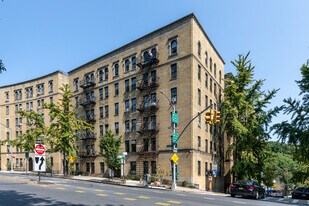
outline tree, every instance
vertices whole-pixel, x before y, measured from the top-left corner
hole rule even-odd
[[[303,64],[300,70],[301,70],[302,79],[296,82],[300,88],[300,92],[301,100],[296,100],[291,98],[283,99],[284,105],[280,107],[284,114],[291,116],[290,121],[282,121],[281,123],[275,124],[272,128],[275,134],[277,134],[281,141],[289,143],[295,147],[294,158],[298,160],[300,163],[304,164],[303,167],[304,170],[301,175],[301,180],[302,182],[309,179],[309,127],[308,129],[309,121],[309,61],[307,64]]]
[[[232,170],[233,175],[239,179],[257,179],[260,183],[264,164],[266,141],[270,138],[267,129],[272,117],[278,112],[275,110],[265,111],[265,107],[269,104],[271,99],[275,96],[277,90],[273,90],[266,92],[261,90],[264,80],[254,80],[254,67],[248,59],[249,53],[246,56],[239,55],[238,59],[231,62],[236,70],[236,75],[229,73],[225,81],[226,86],[224,92],[224,101],[221,108],[222,112],[222,131],[227,135],[229,143],[230,143],[227,152],[228,157],[232,156],[234,159],[234,164]]]
[[[118,138],[113,134],[111,130],[108,130],[105,135],[100,137],[100,147],[102,152],[103,150],[103,154],[102,154],[109,169],[113,170],[113,171],[121,168],[121,163],[119,158],[116,157],[120,154],[120,148],[122,141],[122,136],[118,137]]]
[[[71,93],[69,89],[69,85],[65,84],[60,89],[62,98],[60,100],[57,104],[52,103],[48,104],[45,104],[45,108],[49,109],[49,114],[53,120],[52,124],[47,129],[46,133],[47,137],[46,139],[53,149],[52,148],[52,152],[61,152],[63,156],[63,172],[65,176],[68,175],[68,158],[71,156],[76,157],[77,146],[76,143],[77,132],[85,130],[93,131],[92,129],[92,125],[88,124],[86,121],[78,119],[76,116],[76,111],[74,107],[71,103]]]
[[[6,71],[6,69],[3,63],[2,62],[1,58],[0,61],[0,73],[3,73],[1,72]]]

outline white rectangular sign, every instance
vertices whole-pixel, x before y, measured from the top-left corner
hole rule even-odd
[[[45,155],[35,155],[34,162],[34,171],[39,172],[45,172],[46,170],[46,159]]]

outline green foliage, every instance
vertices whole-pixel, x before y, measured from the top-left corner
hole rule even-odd
[[[303,164],[303,172],[299,173],[299,174],[303,182],[309,178],[309,137],[309,131],[308,127],[309,123],[309,67],[308,63],[301,66],[301,70],[302,78],[300,81],[296,81],[301,91],[300,94],[302,100],[297,100],[290,98],[284,99],[284,105],[279,108],[287,115],[291,115],[291,120],[282,122],[274,125],[272,128],[275,134],[277,134],[281,140],[281,141],[286,142],[294,146],[294,158]]]
[[[109,168],[113,170],[116,170],[121,168],[121,162],[119,158],[116,157],[120,154],[120,148],[122,141],[122,136],[118,137],[118,138],[113,134],[111,130],[110,130],[108,131],[107,131],[104,137],[100,137],[100,147],[104,152],[103,151],[103,156],[108,167]]]
[[[6,69],[1,59],[0,60],[0,73],[3,73],[1,72],[6,71]]]
[[[12,168],[12,162],[10,161],[8,161],[6,165],[7,169],[7,171],[11,170]]]
[[[264,80],[254,80],[254,67],[248,59],[249,53],[246,56],[240,55],[237,60],[231,62],[236,70],[236,75],[229,73],[225,81],[226,86],[224,92],[225,99],[222,105],[222,131],[226,133],[230,144],[227,153],[227,157],[233,156],[234,160],[234,164],[232,170],[233,174],[239,178],[237,179],[248,179],[246,178],[261,180],[261,173],[263,169],[264,162],[266,141],[270,138],[267,131],[271,118],[279,111],[275,110],[265,111],[265,109],[277,92],[276,90],[265,92],[261,90]]]

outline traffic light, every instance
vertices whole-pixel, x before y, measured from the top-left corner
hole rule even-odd
[[[213,122],[214,114],[213,110],[210,110],[206,112],[205,117],[206,124],[213,125]]]
[[[221,115],[220,117],[221,112],[217,111],[215,111],[214,115],[213,124],[214,124],[220,123],[220,119]]]

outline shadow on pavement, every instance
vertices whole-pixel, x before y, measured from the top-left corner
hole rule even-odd
[[[60,201],[54,200],[51,198],[40,198],[33,194],[20,193],[13,190],[0,190],[0,206],[30,206],[37,205],[60,206],[58,205],[65,206],[84,206],[86,205],[68,203]]]

